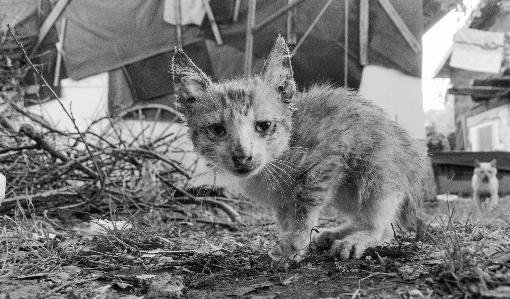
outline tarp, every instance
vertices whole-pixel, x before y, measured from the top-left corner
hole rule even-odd
[[[0,0],[0,54],[8,55],[11,53],[18,52],[21,54],[19,47],[8,31],[8,24],[16,36],[28,51],[34,46],[38,36],[39,28],[50,9],[49,1],[19,0]]]
[[[163,21],[164,1],[120,0],[99,1],[93,0],[81,0],[70,2],[63,14],[69,20],[64,47],[66,67],[70,77],[76,79],[111,70],[173,49],[176,44],[175,27]],[[305,86],[314,81],[321,80],[343,83],[344,1],[333,1],[293,59],[297,82],[301,86]],[[415,53],[386,13],[377,1],[370,1],[369,32],[369,63],[399,70],[406,74],[421,77],[421,53]],[[349,0],[349,87],[358,87],[362,68],[358,60],[359,44],[359,0]],[[246,32],[247,1],[241,1],[239,21],[220,24],[220,32],[227,46],[244,52]],[[420,41],[423,28],[422,1],[390,0],[400,16],[415,37]],[[278,34],[286,35],[286,13],[262,30],[255,34],[254,51],[255,59],[266,58]],[[326,0],[304,1],[297,8],[296,32],[299,39],[303,34],[325,4]],[[256,18],[259,22],[287,4],[288,0],[258,0]],[[184,26],[183,44],[190,44],[202,38],[200,28],[195,26]],[[209,23],[206,18],[202,26],[206,33],[206,38],[214,40],[212,33],[208,31]],[[243,60],[233,59],[226,62],[233,64],[238,69],[242,69]],[[225,7],[225,1],[211,0],[213,11],[219,6]],[[233,1],[226,1],[232,5],[229,13],[233,13]],[[216,57],[211,57],[213,64]]]
[[[329,81],[343,85],[344,59],[344,1],[333,1],[292,60],[298,86],[306,86],[318,80]],[[404,38],[390,18],[377,1],[369,1],[369,64],[377,65],[395,69],[411,76],[421,77],[421,69],[422,53],[415,53]],[[361,79],[361,73],[362,67],[359,63],[359,0],[350,0],[349,5],[349,87],[358,87]],[[423,31],[423,18],[422,1],[390,0],[393,6],[414,36],[420,41]],[[254,55],[259,58],[265,58],[269,52],[278,34],[286,35],[287,14],[284,14],[254,35]],[[247,1],[242,1],[238,22],[220,26],[223,42],[244,52],[245,47],[246,21],[248,12]],[[296,29],[298,40],[301,38],[327,1],[322,0],[305,1],[297,6]],[[288,0],[257,0],[256,23],[260,22],[288,3]],[[208,31],[207,38],[214,40],[212,32]],[[242,67],[242,61],[231,61],[234,63]],[[211,4],[214,10],[214,0]],[[208,23],[204,22],[206,28]]]
[[[165,22],[163,18],[165,1],[119,0],[98,1],[94,0],[78,0],[70,2],[62,14],[67,20],[66,34],[63,47],[64,51],[64,59],[69,77],[75,80],[118,68],[124,65],[136,62],[151,56],[172,50],[177,42],[175,26]],[[183,31],[183,45],[202,40],[200,28],[196,26],[186,26]]]
[[[24,47],[27,53],[31,53],[38,39],[40,27],[45,19],[49,14],[51,10],[51,5],[49,0],[42,0],[38,1],[30,0],[0,0],[0,56],[5,56],[9,57],[14,65],[25,65],[27,63],[23,57],[23,53],[19,46],[9,32],[7,25],[9,25],[14,34]],[[57,53],[54,43],[57,41],[56,30],[51,27],[47,35],[38,48],[35,56],[31,59],[34,64],[40,67],[42,74],[47,81],[52,85],[55,72],[55,64]],[[52,94],[48,87],[42,82],[32,69],[29,68],[23,78],[18,78],[20,86],[39,86],[38,93],[26,94],[25,103],[29,104],[38,102],[45,99]],[[59,93],[59,89],[53,86],[54,91]],[[32,89],[33,92],[38,89]]]

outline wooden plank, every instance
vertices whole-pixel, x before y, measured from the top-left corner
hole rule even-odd
[[[175,15],[176,19],[176,26],[177,44],[177,48],[182,49],[183,44],[182,39],[182,27],[181,22],[182,24],[181,17],[182,12],[181,9],[181,0],[176,0],[174,3],[175,6],[174,9],[176,13]]]
[[[59,86],[60,84],[60,73],[63,54],[63,48],[66,32],[66,27],[67,19],[63,16],[61,23],[61,27],[60,31],[59,40],[57,44],[57,54],[55,70],[53,86]]]
[[[296,0],[293,2],[283,7],[265,19],[259,24],[255,26],[254,27],[253,31],[256,32],[266,26],[280,16],[288,11],[301,3],[307,0]]]
[[[348,72],[349,56],[348,58],[349,50],[349,17],[348,19],[349,13],[349,0],[344,0],[344,87],[347,88],[348,86]]]
[[[36,53],[37,49],[40,45],[52,27],[55,22],[61,14],[69,2],[71,0],[59,0],[55,5],[50,13],[41,26],[40,30],[39,31],[38,39],[33,49],[30,54],[30,56],[32,56]]]
[[[360,48],[359,52],[360,60],[360,65],[364,66],[368,65],[369,61],[369,4],[369,0],[360,0],[360,18],[359,22],[360,40]]]
[[[433,167],[438,190],[437,194],[456,194],[470,196],[472,192],[471,182],[473,173],[473,167],[440,164]],[[503,196],[510,194],[510,171],[504,170],[498,170],[497,176],[499,180],[499,194]]]
[[[202,0],[203,4],[206,11],[206,14],[210,23],[211,27],[217,43],[218,45],[222,45],[223,43],[221,35],[219,29],[215,20],[213,12],[209,4],[209,0]]]
[[[239,14],[240,8],[241,0],[235,0],[235,5],[233,19],[234,22],[237,22],[239,18]]]
[[[457,165],[460,166],[473,167],[475,159],[484,162],[488,162],[494,159],[498,160],[496,164],[499,170],[503,170],[510,171],[510,152],[497,151],[483,152],[476,152],[454,151],[450,151],[448,152],[436,152],[430,153],[430,157],[433,164]]]
[[[295,48],[292,50],[291,55],[294,55],[308,36],[311,32],[322,16],[325,12],[329,6],[333,1],[334,0],[329,0],[324,6],[316,17],[312,23],[308,28],[299,41]]]
[[[256,12],[256,0],[249,0],[247,25],[246,40],[245,54],[244,69],[244,76],[247,78],[251,76],[252,68],[253,44],[253,37],[255,24],[256,18],[255,20]]]
[[[398,13],[393,6],[389,0],[378,0],[381,5],[396,26],[397,28],[406,40],[415,53],[418,53],[422,51],[422,48],[420,43],[409,29],[405,23],[398,14]]]
[[[464,150],[470,150],[469,146],[468,135],[467,137],[468,131],[467,133],[466,117],[467,116],[463,115],[461,117],[461,124],[463,139]]]
[[[296,45],[297,41],[297,36],[296,32],[295,27],[297,8],[293,8],[287,12],[287,34],[286,38],[287,44],[292,45]],[[288,5],[292,4],[295,0],[288,0]]]

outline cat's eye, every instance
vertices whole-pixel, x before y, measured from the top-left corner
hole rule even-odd
[[[224,126],[219,124],[215,124],[207,127],[207,132],[213,137],[218,137],[216,138],[222,137],[226,135],[226,130]]]
[[[255,126],[255,130],[260,133],[263,133],[268,131],[271,127],[272,123],[269,121],[259,121],[261,122],[257,122]]]

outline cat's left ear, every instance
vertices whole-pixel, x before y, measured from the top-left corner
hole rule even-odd
[[[177,98],[177,109],[184,114],[188,114],[200,107],[208,107],[207,102],[211,102],[211,96],[208,92],[208,88],[211,84],[210,80],[188,57],[181,49],[176,49],[172,61],[172,72],[173,76],[174,92]]]
[[[283,37],[279,36],[272,49],[267,60],[265,61],[262,73],[262,78],[282,95],[282,101],[285,103],[290,103],[296,91],[296,85],[293,78],[293,74],[290,57],[291,58],[289,49]]]
[[[497,168],[496,167],[496,159],[493,159],[490,163],[491,167]]]

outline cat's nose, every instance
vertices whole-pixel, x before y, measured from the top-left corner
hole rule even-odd
[[[232,161],[233,159],[234,164],[236,167],[245,166],[251,162],[252,160],[252,156],[238,155],[234,155],[236,156],[232,156]]]

